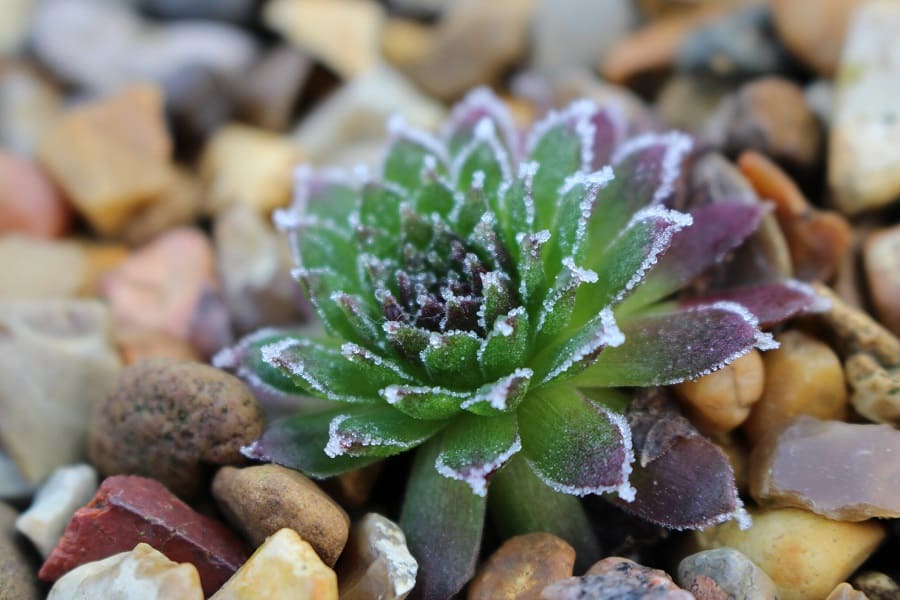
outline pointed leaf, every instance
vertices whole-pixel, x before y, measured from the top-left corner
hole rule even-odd
[[[386,337],[391,344],[400,355],[411,361],[419,361],[421,357],[421,353],[427,346],[431,337],[431,332],[425,329],[397,321],[386,321],[382,326]]]
[[[519,234],[516,240],[519,248],[517,265],[520,283],[519,294],[523,303],[531,309],[535,309],[544,297],[546,292],[547,282],[544,264],[544,249],[551,236],[550,232],[545,229],[535,233]]]
[[[753,348],[771,349],[774,343],[770,335],[760,331],[755,317],[740,305],[728,301],[667,312],[627,317],[618,323],[626,339],[622,345],[605,349],[595,363],[571,381],[575,384],[584,387],[605,387],[667,385],[699,377],[721,368]]]
[[[439,420],[446,419],[460,412],[460,404],[469,396],[464,392],[459,392],[439,387],[435,387],[408,385],[392,385],[378,391],[388,404],[407,415],[416,419]]]
[[[480,548],[486,505],[485,498],[474,494],[465,483],[440,476],[434,466],[441,448],[437,439],[418,450],[409,479],[399,522],[406,536],[408,546],[419,565],[416,587],[410,597],[414,600],[445,600],[454,596],[473,577]]]
[[[268,424],[262,436],[250,445],[242,449],[242,453],[249,458],[279,464],[297,470],[316,478],[325,478],[368,465],[375,461],[374,457],[352,457],[348,456],[330,457],[324,451],[329,439],[329,425],[335,416],[359,409],[342,407],[311,414],[303,414],[277,419]]]
[[[527,358],[530,336],[530,330],[528,320],[528,314],[523,307],[518,307],[495,321],[493,327],[481,344],[477,354],[478,361],[483,375],[489,379],[496,378],[513,370],[516,366],[524,363]]]
[[[509,276],[504,271],[491,271],[481,275],[483,301],[480,319],[482,328],[487,331],[491,330],[497,318],[504,315],[513,308],[516,301]]]
[[[394,187],[374,182],[365,185],[360,193],[359,226],[356,237],[361,241],[361,249],[380,257],[395,256],[398,244],[401,223],[400,212],[400,205],[408,198]]]
[[[425,366],[430,378],[436,382],[455,387],[470,385],[480,379],[478,368],[477,353],[481,343],[479,338],[476,334],[466,331],[450,331],[442,334],[434,333],[430,336],[428,345],[421,353],[421,361]]]
[[[440,450],[435,463],[436,470],[445,477],[463,482],[469,486],[474,494],[486,497],[488,479],[521,449],[515,414],[506,414],[490,418],[484,418],[473,415],[464,415],[457,418],[443,433],[440,443]]]
[[[519,408],[519,423],[524,455],[535,474],[555,491],[574,495],[599,494],[615,491],[627,499],[633,492],[627,483],[633,459],[629,429],[623,417],[586,399],[575,388],[562,384],[533,390]]]
[[[428,133],[409,126],[401,116],[396,115],[388,121],[388,130],[391,140],[385,156],[382,171],[384,180],[398,185],[411,192],[420,188],[422,184],[422,171],[427,168],[434,170],[444,169],[447,162],[447,157],[442,144]]]
[[[680,305],[687,307],[724,301],[737,303],[745,307],[758,318],[761,327],[770,327],[796,316],[827,311],[830,307],[828,299],[818,295],[812,287],[805,283],[795,280],[787,280],[782,282],[737,288],[713,292],[702,296],[683,300]]]
[[[308,269],[300,268],[293,272],[302,290],[312,305],[328,332],[335,337],[347,339],[362,343],[365,339],[358,337],[359,333],[355,325],[348,320],[348,313],[338,300],[344,296],[350,295],[343,290],[354,289],[354,282],[329,268]]]
[[[560,264],[564,257],[571,257],[581,265],[585,259],[587,250],[589,225],[594,213],[599,191],[615,178],[612,171],[608,166],[601,170],[590,174],[578,173],[569,177],[561,188],[558,208],[553,229],[556,234],[553,239],[555,243],[551,244],[546,265]]]
[[[420,445],[439,431],[447,424],[443,421],[415,419],[405,415],[391,407],[374,407],[364,411],[344,412],[333,417],[328,426],[328,441],[324,450],[329,457],[352,456],[385,457],[400,453]]]
[[[505,245],[514,250],[517,246],[517,235],[534,231],[535,215],[535,209],[533,189],[533,180],[538,168],[537,163],[532,162],[520,163],[517,177],[506,186],[501,189],[497,196],[499,205],[492,208],[498,217]]]
[[[568,256],[563,262],[563,268],[559,273],[553,286],[547,293],[540,306],[537,322],[537,331],[546,337],[551,337],[562,331],[572,318],[578,292],[583,286],[592,290],[594,286],[584,286],[584,284],[595,284],[598,280],[598,274],[593,271],[576,266],[572,258]]]
[[[573,377],[594,363],[605,348],[619,346],[626,340],[617,325],[611,309],[607,307],[570,337],[552,345],[540,353],[533,363],[538,374],[536,381],[541,385],[556,381],[560,381]]]
[[[486,196],[493,196],[503,182],[509,182],[512,177],[511,166],[508,153],[499,140],[494,122],[486,117],[475,126],[473,139],[454,157],[451,167],[451,179],[458,190],[473,187],[483,189]]]
[[[481,387],[472,395],[463,401],[460,407],[469,412],[483,416],[494,416],[514,411],[525,397],[528,391],[528,387],[533,375],[533,370],[526,368],[519,368],[510,374],[494,382],[488,383]]]
[[[456,104],[442,130],[442,137],[446,142],[452,156],[457,156],[472,140],[475,136],[475,130],[479,123],[486,119],[492,122],[498,134],[499,139],[504,148],[511,153],[517,152],[519,145],[518,136],[514,121],[506,104],[495,95],[489,88],[479,87],[469,92],[463,100]]]
[[[426,173],[426,180],[413,196],[413,205],[417,213],[429,215],[436,214],[447,220],[456,205],[457,201],[454,191],[447,182],[436,174]]]
[[[590,170],[597,170],[611,163],[614,150],[624,142],[628,131],[628,124],[624,109],[616,104],[609,104],[599,109],[592,115],[591,120],[594,130],[594,136],[592,148],[593,159]]]
[[[299,221],[310,218],[327,223],[346,232],[350,231],[349,215],[356,210],[358,198],[357,185],[348,174],[338,170],[328,170],[316,171],[306,164],[297,169],[294,180],[294,199],[290,208],[275,211],[273,217],[277,225],[284,229],[292,229]]]
[[[660,257],[656,265],[648,274],[645,280],[626,301],[629,307],[641,307],[663,298],[683,287],[710,266],[722,260],[728,252],[739,246],[759,225],[767,211],[765,205],[723,201],[709,204],[692,211],[693,224],[674,233],[668,248]]]

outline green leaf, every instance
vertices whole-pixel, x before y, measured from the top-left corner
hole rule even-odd
[[[481,318],[483,328],[487,331],[491,330],[497,318],[504,315],[513,308],[516,301],[509,276],[504,271],[491,271],[481,275],[482,285],[483,309]]]
[[[563,268],[559,273],[553,286],[547,293],[540,306],[537,322],[537,330],[545,339],[556,335],[564,329],[571,319],[576,301],[576,295],[583,284],[594,284],[598,279],[598,274],[593,271],[576,266],[570,256],[563,260]],[[594,286],[590,286],[587,290],[593,290]]]
[[[451,173],[457,189],[477,188],[483,190],[487,197],[496,194],[502,182],[511,180],[511,168],[508,154],[499,140],[493,121],[486,118],[479,122],[474,129],[474,138],[455,156],[451,166]]]
[[[454,106],[450,116],[442,129],[442,137],[448,146],[451,156],[458,156],[466,146],[470,144],[476,135],[475,131],[479,123],[486,119],[491,121],[498,133],[499,140],[505,150],[512,151],[518,147],[519,143],[515,123],[505,103],[496,97],[491,90],[485,87],[479,87],[470,91],[465,98]]]
[[[294,182],[294,204],[287,214],[291,218],[314,217],[317,221],[329,223],[345,232],[350,232],[349,215],[357,209],[358,192],[349,175],[337,170],[316,171],[305,165],[297,170]],[[280,221],[283,217],[279,216],[275,219]]]
[[[384,457],[394,455],[418,446],[445,427],[446,421],[414,419],[389,406],[382,406],[368,409],[364,411],[348,411],[334,416],[328,426],[328,442],[325,447],[325,452],[329,457],[350,456]]]
[[[360,247],[363,251],[370,252],[380,257],[386,257],[395,255],[397,250],[401,225],[400,210],[401,204],[406,201],[406,197],[397,190],[379,183],[367,183],[361,191],[359,215],[360,227],[356,237],[361,241]]]
[[[445,430],[440,439],[440,450],[435,463],[435,467],[439,473],[445,477],[466,483],[476,495],[483,496],[487,494],[488,479],[522,448],[514,413],[487,418],[471,415],[463,415],[453,420],[452,424]]]
[[[483,341],[477,355],[482,374],[489,379],[494,379],[510,372],[518,366],[524,364],[528,357],[530,334],[528,314],[522,307],[517,307],[495,321],[493,326]]]
[[[438,420],[446,419],[455,415],[461,411],[460,404],[469,396],[464,392],[459,392],[439,387],[408,385],[392,385],[378,391],[387,403],[406,415],[417,419]]]
[[[605,348],[619,346],[626,340],[617,325],[611,309],[607,307],[570,337],[562,339],[543,350],[533,362],[537,375],[534,380],[541,385],[566,380],[576,375],[594,363]]]
[[[454,191],[442,178],[432,177],[425,181],[413,197],[413,205],[417,213],[428,215],[437,214],[443,219],[447,219],[455,206],[457,201]]]
[[[523,303],[532,314],[546,294],[547,288],[547,282],[544,264],[544,249],[551,236],[549,230],[542,230],[538,232],[521,235],[517,240],[519,249],[517,265],[520,284],[519,293]]]
[[[342,289],[350,293],[355,293],[362,290],[361,283],[356,276],[358,251],[355,245],[354,238],[341,229],[321,222],[302,226],[295,233],[295,237],[300,267],[308,271],[328,271],[338,274],[344,281]]]
[[[537,163],[529,162],[520,164],[517,177],[501,190],[496,196],[498,205],[491,207],[497,215],[505,246],[515,251],[518,249],[517,235],[534,232],[535,210],[533,188],[533,180],[538,168]]]
[[[428,346],[421,352],[421,359],[431,379],[436,383],[454,388],[458,388],[474,384],[481,378],[478,366],[477,353],[480,346],[480,339],[476,334],[466,331],[451,331],[441,334],[433,332],[430,337]]]
[[[486,505],[485,498],[475,495],[465,483],[443,477],[434,468],[440,449],[439,440],[433,440],[425,445],[417,452],[407,486],[399,523],[406,536],[408,546],[419,565],[416,587],[410,597],[415,600],[445,600],[454,596],[473,577],[480,548]]]
[[[422,172],[427,169],[437,172],[445,172],[446,155],[442,145],[428,133],[411,127],[405,123],[401,117],[395,115],[388,123],[388,129],[391,139],[383,164],[383,176],[385,181],[393,182],[411,192],[420,188],[422,184]]]
[[[589,401],[573,387],[562,384],[533,389],[519,408],[519,423],[524,455],[535,474],[555,491],[574,495],[601,494],[615,491],[624,497],[633,497],[633,492],[627,483],[633,459],[629,429],[623,417]]]
[[[587,252],[589,223],[594,217],[597,198],[600,190],[613,180],[613,172],[608,166],[599,171],[588,174],[579,172],[569,177],[561,189],[560,200],[553,227],[555,234],[546,259],[546,265],[559,265],[565,257],[571,257],[577,264],[583,264]],[[596,218],[602,218],[601,214]]]
[[[526,368],[519,368],[508,375],[496,381],[483,385],[472,395],[463,401],[460,407],[469,412],[483,416],[493,416],[513,412],[526,396],[529,384],[533,375],[533,370]]]

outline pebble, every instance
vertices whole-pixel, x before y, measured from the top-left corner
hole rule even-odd
[[[169,230],[133,254],[105,277],[102,283],[102,294],[109,304],[115,321],[117,339],[122,347],[140,343],[141,338],[161,333],[192,344],[201,356],[210,356],[231,341],[230,327],[220,294],[213,247],[208,237],[197,229],[184,227]]]
[[[341,600],[368,600],[374,598],[386,600],[404,600],[415,585],[418,565],[408,549],[404,533],[397,524],[376,513],[368,513],[353,525],[348,543],[337,567],[340,595]]]
[[[469,587],[468,600],[536,600],[541,598],[541,592],[547,586],[557,581],[572,577],[575,560],[575,550],[564,540],[554,535],[542,532],[521,535],[508,539],[484,563]]]
[[[738,91],[734,101],[730,104],[724,143],[727,152],[735,155],[747,149],[753,149],[801,172],[809,172],[819,163],[823,140],[822,130],[817,119],[807,105],[803,89],[788,79],[770,76],[757,79],[742,86]]]
[[[476,0],[457,0],[450,5],[437,24],[429,47],[420,60],[404,67],[404,72],[430,95],[444,101],[451,101],[462,97],[470,88],[496,82],[504,72],[522,58],[528,44],[528,29],[534,6],[532,0],[497,0],[487,3]]]
[[[868,287],[874,310],[881,323],[896,335],[900,335],[900,304],[897,300],[900,296],[900,224],[873,232],[867,236],[863,246],[863,261]]]
[[[754,151],[748,151],[741,154],[738,163],[741,172],[749,180],[760,197],[774,203],[776,217],[789,247],[795,276],[806,281],[828,281],[833,277],[841,263],[849,253],[852,242],[852,231],[847,219],[835,211],[821,210],[811,205],[792,179],[766,156]]]
[[[839,521],[861,521],[872,518],[900,518],[900,463],[894,458],[900,454],[900,432],[888,425],[856,424],[820,420],[802,415],[780,432],[771,432],[753,449],[750,466],[750,493],[761,505],[798,507]]]
[[[311,545],[326,564],[333,567],[348,540],[350,520],[345,511],[313,482],[299,472],[274,464],[239,468],[226,466],[220,469],[213,480],[212,493],[225,518],[255,546],[262,544],[266,538],[284,528],[292,529]]]
[[[298,46],[306,50],[344,79],[351,79],[368,71],[378,62],[381,30],[384,22],[384,10],[378,3],[358,0],[267,0],[263,10],[263,18],[267,26]]]
[[[163,116],[161,91],[149,84],[136,84],[112,95],[85,103],[68,111],[52,125],[42,140],[39,152],[40,163],[49,173],[78,211],[99,234],[114,237],[134,212],[152,201],[164,191],[171,177],[171,143]]]
[[[780,38],[794,56],[823,76],[832,76],[837,68],[847,28],[855,10],[867,0],[768,0],[776,30]]]
[[[796,508],[750,509],[753,526],[743,532],[734,521],[691,534],[701,550],[728,546],[742,553],[772,578],[776,585],[782,600],[819,600],[826,597],[838,583],[843,581],[874,552],[886,535],[883,526],[875,521],[852,523],[836,521]]]
[[[27,63],[6,60],[0,63],[0,143],[8,150],[22,157],[32,157],[36,152],[41,138],[48,126],[56,117],[61,109],[62,102],[59,91],[56,86]]]
[[[39,5],[32,22],[30,43],[39,59],[61,79],[95,93],[107,92],[137,81],[162,82],[166,77],[188,65],[202,66],[230,76],[237,76],[252,64],[257,54],[257,44],[249,33],[232,26],[211,21],[195,20],[158,24],[143,20],[125,4],[100,0],[47,0]]]
[[[897,116],[897,98],[900,93],[900,38],[896,34],[900,26],[900,4],[892,2],[871,2],[858,10],[844,48],[835,93],[829,143],[828,182],[833,191],[835,204],[848,215],[885,207],[900,197],[900,120]]]
[[[866,571],[853,578],[853,585],[855,586],[871,600],[896,600],[900,595],[900,585],[891,577],[883,573],[872,571]]]
[[[723,547],[693,554],[680,561],[677,570],[678,583],[693,594],[697,600],[749,599],[758,600],[777,600],[779,596],[775,584],[767,574],[743,554],[733,548]]]
[[[826,598],[826,600],[870,600],[869,596],[862,592],[853,588],[849,583],[844,582],[837,585]]]
[[[298,147],[290,139],[266,130],[238,124],[228,124],[217,131],[206,147],[201,162],[201,175],[205,181],[207,194],[206,210],[214,215],[228,207],[237,204],[245,204],[267,217],[273,209],[285,206],[290,202],[294,170],[303,157]]]
[[[752,407],[750,415],[743,425],[744,431],[754,446],[768,432],[777,430],[796,416],[805,414],[825,419],[844,419],[847,413],[847,396],[843,371],[840,360],[828,345],[798,330],[789,330],[775,336],[781,347],[762,354],[765,371],[765,385],[762,398]]]
[[[71,215],[70,209],[44,173],[30,161],[19,158],[11,153],[0,150],[0,233],[16,232],[37,237],[55,238],[61,236],[69,226]]]
[[[204,596],[197,570],[191,563],[175,563],[146,543],[139,543],[131,551],[115,554],[107,558],[82,564],[62,576],[51,588],[46,600],[73,600],[77,598],[139,598],[145,600],[203,600]]]
[[[37,486],[33,483],[25,479],[14,462],[7,453],[0,449],[0,500],[5,500],[18,501],[25,500],[32,496]]]
[[[588,598],[595,600],[636,600],[640,599],[665,600],[690,600],[694,597],[688,592],[678,587],[664,571],[643,566],[626,558],[608,557],[594,564],[584,576],[563,579],[545,587],[540,597],[546,600],[577,600]]]
[[[153,202],[135,211],[123,226],[118,237],[125,243],[132,247],[138,247],[149,243],[169,230],[188,225],[196,221],[201,212],[204,196],[203,187],[197,176],[193,172],[183,168],[174,168],[167,186]]]
[[[297,600],[338,600],[337,578],[334,572],[319,559],[312,547],[290,528],[280,530],[267,539],[210,600],[256,600],[261,590],[265,590],[267,598],[291,598]]]
[[[95,405],[92,417],[89,450],[92,461],[103,474],[137,474],[155,478],[179,496],[195,497],[206,488],[210,466],[243,463],[240,447],[256,439],[262,433],[263,415],[260,406],[246,386],[236,377],[204,364],[167,359],[148,359],[133,364],[123,369],[112,391]]]
[[[123,552],[128,552],[141,542],[156,548],[172,561],[192,563],[198,571],[204,594],[208,596],[217,590],[245,561],[249,553],[245,545],[218,521],[194,511],[157,481],[135,476],[115,476],[105,479],[91,502],[77,511],[67,527],[62,539],[40,569],[38,576],[42,581],[53,582],[76,567]]]
[[[209,67],[196,64],[188,64],[167,75],[162,81],[161,85],[165,95],[165,105],[166,115],[173,133],[178,153],[192,158],[202,149],[208,138],[234,115],[236,100],[236,83],[227,76]]]
[[[236,95],[239,114],[248,122],[259,127],[275,131],[281,131],[287,128],[291,121],[295,109],[312,71],[314,63],[310,54],[298,48],[283,44],[275,47],[265,53],[260,59],[237,83]]]
[[[381,38],[381,51],[385,58],[394,66],[401,70],[407,69],[424,60],[431,48],[434,34],[434,26],[411,19],[396,17],[390,17],[385,24]]]
[[[45,559],[59,542],[66,527],[76,510],[88,502],[94,495],[98,486],[97,474],[93,467],[87,464],[79,464],[56,469],[38,490],[28,509],[17,518],[15,525],[17,530],[31,541]]]
[[[261,327],[291,324],[304,320],[310,311],[297,282],[289,275],[293,264],[286,238],[272,229],[267,220],[251,207],[244,204],[237,204],[221,212],[214,222],[214,240],[224,298],[232,324],[239,334],[249,333]]]
[[[530,60],[532,67],[538,70],[549,71],[574,67],[592,68],[620,38],[624,38],[637,20],[636,10],[630,0],[598,0],[587,3],[576,0],[555,1],[551,0],[537,0],[530,35],[531,56]]]
[[[0,54],[12,54],[19,50],[27,34],[30,15],[34,5],[34,0],[8,0],[0,6]]]
[[[420,92],[410,81],[396,71],[385,65],[376,68],[342,86],[302,120],[293,133],[294,139],[311,163],[330,164],[334,156],[348,146],[366,142],[377,142],[377,148],[383,146],[386,120],[394,113],[402,114],[409,124],[427,130],[436,130],[446,115],[446,109],[439,103]]]
[[[368,499],[383,468],[383,462],[376,462],[365,467],[347,471],[323,481],[322,486],[331,497],[347,510],[353,510],[361,507]],[[272,414],[276,407],[266,406],[267,414]]]
[[[890,368],[883,367],[871,354],[859,353],[851,356],[845,361],[845,370],[848,382],[852,390],[850,400],[855,410],[863,416],[872,421],[900,425],[900,364]]]
[[[39,584],[35,575],[35,570],[27,550],[17,537],[14,527],[14,523],[18,516],[16,510],[5,503],[0,502],[0,597],[4,600],[38,600],[44,597]]]
[[[245,26],[251,25],[256,9],[257,0],[139,0],[138,5],[143,11],[152,16],[167,20],[175,20],[192,19],[222,21]]]
[[[121,365],[111,343],[111,328],[108,310],[99,301],[63,300],[0,301],[0,439],[0,446],[12,459],[25,479],[34,484],[40,483],[57,467],[77,463],[84,458],[90,409],[111,389]]]
[[[746,420],[750,413],[751,408],[762,396],[765,378],[765,371],[760,353],[755,349],[720,370],[695,380],[682,383],[674,386],[674,390],[683,403],[691,420],[702,431],[709,433],[721,433],[729,431],[737,427]]]
[[[678,71],[690,73],[702,73],[723,79],[742,80],[786,71],[789,67],[787,55],[776,36],[768,7],[760,3],[741,8],[721,18],[699,28],[686,38],[676,51],[675,66]]]
[[[724,124],[712,123],[712,115],[719,116],[718,107],[729,99],[734,90],[734,84],[705,74],[689,74],[677,73],[668,78],[656,98],[655,108],[662,121],[670,127],[691,132],[710,140],[713,145],[720,146],[724,138]]]

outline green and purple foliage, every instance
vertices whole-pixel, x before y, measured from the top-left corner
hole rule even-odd
[[[296,274],[327,329],[326,337],[311,339],[286,332],[260,331],[219,356],[216,363],[242,375],[264,399],[295,412],[272,421],[263,436],[244,452],[251,458],[279,463],[322,479],[418,447],[400,521],[421,564],[418,595],[437,599],[454,594],[473,573],[488,498],[501,530],[508,534],[540,529],[556,532],[583,549],[596,546],[576,495],[611,494],[625,509],[670,528],[698,527],[743,514],[730,468],[721,453],[677,415],[628,410],[628,388],[670,385],[717,370],[753,348],[773,348],[772,338],[760,328],[817,307],[816,295],[797,281],[778,282],[686,299],[677,293],[753,233],[766,211],[765,205],[722,200],[684,213],[672,209],[695,145],[678,131],[631,136],[620,113],[583,100],[545,117],[522,140],[501,102],[485,90],[476,90],[455,108],[439,139],[393,120],[381,174],[299,170],[294,205],[275,219],[289,234],[297,265]],[[686,493],[695,498],[674,500],[671,495]]]

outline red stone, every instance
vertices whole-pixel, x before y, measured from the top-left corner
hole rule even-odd
[[[250,549],[220,522],[196,512],[157,481],[137,476],[120,475],[107,478],[91,501],[76,512],[58,544],[41,568],[38,575],[41,580],[51,582],[77,566],[133,549],[140,542],[147,543],[174,561],[192,563],[198,570],[204,592],[209,597],[248,559]]]

